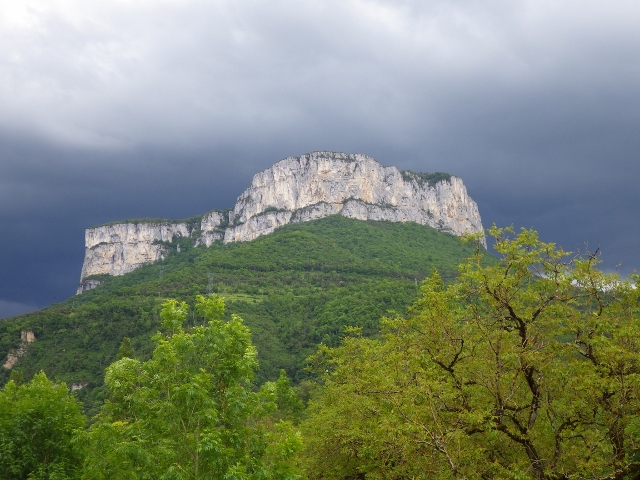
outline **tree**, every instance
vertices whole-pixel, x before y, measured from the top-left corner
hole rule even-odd
[[[24,382],[24,375],[21,371],[16,369],[12,369],[9,379],[10,380],[14,381],[15,385],[18,386],[22,385]]]
[[[278,424],[278,435],[268,436],[258,420],[276,407],[260,401],[265,397],[251,390],[251,381],[256,363],[256,352],[250,341],[250,333],[238,316],[232,315],[228,322],[223,321],[224,303],[220,296],[196,297],[196,310],[206,322],[187,331],[182,327],[189,313],[186,303],[173,300],[166,301],[160,314],[164,332],[155,336],[156,347],[150,360],[145,362],[125,357],[108,367],[104,378],[111,393],[96,422],[88,431],[89,453],[85,465],[84,478],[91,479],[123,478],[130,479],[293,478],[288,462],[298,443],[297,437],[289,424]],[[267,437],[275,443],[267,445]]]
[[[64,383],[56,383],[49,381],[44,373],[40,371],[29,383],[17,385],[12,378],[0,392],[0,470],[2,478],[7,480],[38,479],[59,480],[77,478],[82,463],[83,453],[81,446],[73,442],[76,435],[87,421],[81,411],[81,405],[71,393]]]
[[[570,478],[621,479],[640,477],[640,329],[638,276],[626,281],[597,269],[598,255],[571,255],[551,243],[540,242],[535,231],[523,230],[516,235],[511,229],[489,229],[502,260],[496,265],[482,265],[482,250],[461,266],[458,281],[446,287],[435,272],[421,287],[421,295],[406,315],[383,320],[383,340],[364,339],[351,330],[337,349],[321,347],[314,360],[325,373],[322,394],[311,406],[311,417],[306,424],[307,446],[304,453],[310,478],[497,478],[566,479]]]
[[[131,345],[131,341],[129,337],[124,337],[121,343],[118,351],[117,360],[121,360],[123,358],[134,358],[135,354],[133,349]]]

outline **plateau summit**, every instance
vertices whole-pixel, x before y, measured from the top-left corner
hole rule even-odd
[[[234,207],[229,210],[214,210],[200,216],[184,220],[166,220],[148,219],[132,220],[93,227],[85,231],[85,255],[77,294],[100,285],[100,275],[123,275],[142,265],[160,260],[167,255],[170,243],[178,238],[191,238],[194,246],[209,246],[216,241],[225,242],[249,241],[272,232],[277,228],[290,223],[303,222],[338,214],[352,219],[419,223],[459,236],[484,231],[477,205],[468,195],[465,186],[460,178],[441,172],[429,174],[404,171],[392,166],[385,167],[366,155],[329,152],[322,151],[284,159],[254,176],[251,184],[238,198]]]

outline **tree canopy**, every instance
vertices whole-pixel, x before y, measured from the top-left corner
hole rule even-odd
[[[144,362],[126,356],[107,367],[105,379],[111,395],[87,435],[88,450],[83,479],[197,479],[292,478],[289,459],[296,450],[299,440],[290,423],[281,421],[274,424],[262,420],[276,408],[276,386],[264,387],[273,393],[253,392],[251,382],[256,364],[256,351],[251,343],[249,330],[238,316],[232,315],[230,321],[223,321],[224,303],[221,297],[212,295],[196,297],[196,311],[205,322],[188,329],[183,328],[188,315],[188,304],[171,299],[164,303],[161,313],[163,332],[153,337],[156,344],[151,360]]]
[[[83,454],[82,448],[73,441],[76,435],[86,422],[80,405],[65,384],[50,381],[42,371],[33,377],[29,383],[19,385],[12,379],[0,391],[0,477],[7,480],[45,479],[60,480],[78,478]]]
[[[152,337],[153,350],[139,355],[128,337],[122,338],[117,360],[105,369],[105,403],[87,430],[79,403],[63,383],[52,382],[41,372],[26,383],[18,370],[0,392],[0,477],[11,479],[250,479],[398,479],[402,478],[556,480],[566,479],[625,480],[640,479],[640,275],[624,279],[598,269],[598,254],[573,254],[539,239],[536,231],[490,228],[500,260],[487,262],[485,250],[479,247],[460,267],[458,276],[447,281],[436,270],[423,282],[417,299],[407,311],[383,318],[379,335],[367,323],[352,322],[339,343],[329,334],[309,360],[318,380],[315,387],[305,382],[295,389],[283,369],[275,380],[255,385],[256,353],[249,330],[238,315],[226,315],[223,297],[198,295],[192,307],[179,300],[166,300],[159,311],[161,330]],[[344,316],[335,328],[360,317],[334,308],[325,311]],[[299,246],[310,237],[303,235],[283,238]],[[271,308],[266,300],[252,304],[256,310]],[[306,409],[298,393],[313,398]],[[364,304],[371,299],[353,287]],[[300,314],[289,302],[290,316]]]
[[[597,254],[573,255],[539,239],[536,232],[524,229],[519,233],[494,227],[489,231],[502,258],[497,265],[482,264],[482,250],[461,266],[458,281],[445,286],[436,272],[422,284],[421,293],[407,315],[383,319],[382,340],[363,338],[357,329],[350,330],[338,348],[321,347],[314,358],[315,367],[324,375],[324,387],[310,408],[311,416],[305,425],[306,443],[304,458],[310,478],[407,478],[614,479],[637,478],[640,473],[640,331],[637,277],[627,280],[599,271]]]

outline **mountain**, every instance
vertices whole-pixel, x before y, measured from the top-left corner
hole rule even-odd
[[[88,229],[87,235],[95,245],[89,245],[82,281],[94,281],[94,288],[45,309],[0,322],[0,359],[6,359],[0,371],[0,386],[7,380],[12,369],[19,369],[27,379],[40,370],[71,385],[91,412],[104,400],[103,371],[114,360],[123,337],[129,337],[137,356],[147,359],[152,349],[151,335],[159,329],[158,311],[162,302],[171,297],[192,303],[197,294],[218,293],[226,298],[228,314],[239,314],[250,328],[260,358],[257,383],[276,378],[281,368],[298,383],[308,377],[305,360],[321,342],[337,346],[345,326],[361,326],[365,335],[376,335],[380,318],[392,311],[403,312],[415,297],[421,280],[436,268],[446,281],[452,279],[460,262],[481,246],[462,242],[458,236],[423,224],[438,218],[435,225],[460,235],[457,224],[475,232],[480,224],[475,204],[467,197],[462,182],[443,173],[431,176],[397,171],[392,167],[382,167],[368,157],[318,153],[284,161],[255,176],[251,187],[241,195],[234,209],[176,222],[166,221],[130,221]],[[253,240],[239,241],[239,232],[247,232],[247,223],[252,224]],[[102,254],[104,273],[92,273],[91,267]],[[262,217],[284,222],[280,227],[260,222]],[[324,208],[321,218],[306,218],[304,212],[317,212]],[[350,218],[356,210],[376,220]],[[213,241],[208,234],[215,231],[214,224],[222,236]],[[301,173],[315,171],[322,181]],[[451,208],[451,221],[446,221],[446,210]],[[321,197],[325,203],[308,204]],[[375,202],[388,201],[391,208]]]
[[[426,174],[399,170],[395,167],[385,167],[366,155],[329,152],[316,152],[302,156],[286,158],[266,170],[255,175],[251,184],[240,196],[232,210],[215,210],[198,217],[174,221],[147,219],[112,223],[87,229],[85,237],[85,257],[77,294],[89,290],[100,284],[102,275],[123,275],[143,265],[160,260],[167,255],[167,243],[178,237],[191,238],[193,245],[210,245],[217,240],[226,243],[251,240],[270,233],[280,226],[313,220],[336,214],[355,219],[400,222],[411,221],[457,235],[482,232],[482,225],[477,205],[469,196],[461,179],[445,173]]]

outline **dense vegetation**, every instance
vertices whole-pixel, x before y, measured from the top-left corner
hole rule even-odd
[[[463,478],[546,479],[640,479],[640,316],[638,276],[627,282],[597,270],[597,256],[574,257],[550,244],[538,241],[536,232],[525,230],[513,238],[512,231],[492,228],[502,260],[499,264],[483,267],[478,254],[463,265],[457,281],[446,286],[435,272],[423,283],[421,294],[408,313],[383,320],[383,339],[364,338],[358,329],[351,330],[337,349],[321,346],[314,359],[326,382],[309,408],[310,419],[304,424],[305,451],[303,457],[308,478],[329,479],[362,478],[418,478],[441,479]]]
[[[449,181],[452,175],[444,172],[424,173],[416,172],[408,170],[402,170],[401,174],[404,180],[409,182],[413,181],[418,183],[420,185],[428,184],[431,188],[441,181]]]
[[[284,372],[259,388],[252,382],[257,355],[249,330],[238,315],[224,316],[224,300],[218,295],[196,295],[193,308],[174,299],[163,302],[159,330],[152,338],[153,351],[148,359],[137,358],[128,341],[121,342],[117,360],[106,368],[107,400],[87,429],[77,401],[64,384],[49,381],[42,372],[26,384],[16,369],[0,394],[0,464],[7,479],[280,479],[549,479],[630,480],[640,478],[640,276],[626,280],[599,271],[597,255],[573,256],[539,240],[535,231],[491,228],[501,260],[487,263],[481,247],[462,265],[455,280],[445,284],[437,271],[430,274],[421,285],[419,296],[407,311],[383,318],[379,336],[364,337],[362,327],[348,327],[337,346],[321,344],[309,361],[319,374],[311,388],[311,400],[306,408]]]
[[[291,387],[287,384],[266,382],[259,391],[253,391],[251,382],[256,364],[256,351],[251,343],[249,330],[235,314],[227,322],[223,321],[224,303],[220,296],[197,296],[195,313],[203,322],[185,330],[188,308],[186,302],[166,301],[161,312],[162,332],[154,336],[155,348],[151,359],[145,361],[124,357],[107,368],[105,378],[110,390],[110,397],[85,435],[81,435],[87,448],[82,478],[98,480],[130,477],[134,471],[139,478],[159,479],[236,478],[291,478],[293,469],[292,457],[301,441],[290,422],[282,421],[274,413],[285,413],[287,394]]]
[[[283,372],[277,382],[266,382],[256,392],[252,382],[256,361],[256,351],[250,340],[250,333],[240,317],[233,314],[228,322],[223,320],[224,300],[216,295],[197,296],[192,316],[197,324],[186,328],[189,308],[185,302],[166,301],[160,313],[162,330],[153,336],[154,349],[150,360],[143,361],[124,355],[106,369],[105,380],[109,388],[108,399],[87,430],[80,405],[64,383],[51,382],[42,371],[25,385],[17,374],[0,391],[0,477],[7,480],[132,479],[292,479],[297,477],[294,456],[301,444],[301,439],[291,420],[299,419],[303,406]]]
[[[71,394],[65,384],[51,382],[43,372],[35,375],[28,384],[23,384],[19,375],[13,375],[12,379],[0,392],[0,478],[5,480],[77,478],[84,458],[83,452],[77,449],[74,440],[78,432],[86,423],[81,406]]]
[[[123,337],[129,337],[133,349],[140,358],[149,358],[153,347],[151,336],[160,326],[159,305],[171,297],[191,303],[197,294],[219,293],[225,297],[230,311],[242,316],[252,333],[252,339],[259,352],[259,368],[256,375],[257,384],[276,379],[283,368],[297,384],[310,375],[304,370],[306,359],[320,343],[336,347],[345,325],[361,327],[367,336],[377,334],[379,319],[390,310],[401,312],[413,301],[423,278],[436,268],[447,281],[453,278],[458,264],[474,250],[454,236],[412,223],[364,222],[333,216],[313,222],[290,225],[274,233],[251,242],[193,248],[188,238],[182,238],[169,245],[173,252],[165,261],[143,267],[123,277],[105,277],[103,285],[54,306],[0,323],[0,358],[19,347],[21,330],[33,330],[37,338],[17,367],[27,379],[43,369],[49,377],[78,385],[87,384],[77,393],[93,413],[105,397],[103,370],[114,360]],[[0,368],[0,385],[6,382],[9,372]]]

